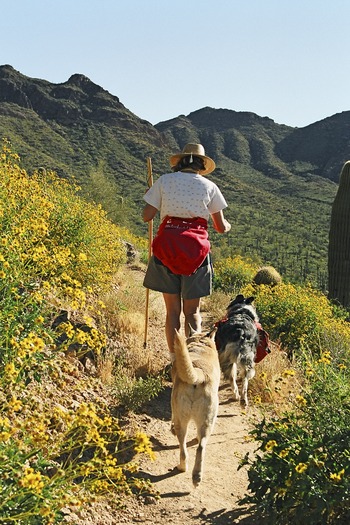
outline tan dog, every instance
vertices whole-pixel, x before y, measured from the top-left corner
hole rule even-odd
[[[186,444],[188,425],[192,419],[195,423],[197,431],[198,446],[192,476],[193,485],[197,486],[202,479],[204,457],[206,445],[214,426],[218,411],[218,392],[221,374],[218,356],[214,340],[215,331],[208,335],[194,333],[192,329],[190,336],[187,340],[176,331],[174,348],[176,357],[172,369],[173,386],[171,399],[172,417],[172,433],[178,437],[180,452],[180,462],[177,467],[181,471],[185,472],[188,468],[188,454]]]

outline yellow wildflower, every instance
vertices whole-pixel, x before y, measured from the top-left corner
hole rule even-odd
[[[81,330],[77,330],[77,331],[75,335],[75,339],[78,344],[83,344],[85,343],[87,338],[87,334]]]
[[[296,399],[297,403],[301,406],[305,406],[307,403],[306,399],[302,396],[300,395],[296,395]]]
[[[283,377],[291,377],[295,375],[295,371],[290,369],[286,369],[283,373]]]
[[[140,453],[144,453],[148,454],[151,459],[154,460],[155,458],[155,453],[153,452],[151,443],[149,438],[145,433],[141,432],[138,432],[134,437],[136,443],[134,448],[136,452]]]
[[[300,474],[306,471],[308,467],[308,465],[304,463],[299,463],[295,468],[296,472],[298,472]]]
[[[341,481],[345,473],[345,470],[343,469],[337,473],[332,473],[330,474],[330,478],[332,481],[339,482]]]
[[[5,442],[9,440],[11,436],[11,433],[8,431],[4,431],[0,432],[0,442]]]
[[[33,468],[29,467],[28,467],[24,469],[24,475],[19,481],[20,486],[21,486],[28,489],[33,491],[34,492],[40,493],[41,492],[43,487],[44,487],[44,482],[41,480],[43,479],[40,473],[39,472],[35,472]]]
[[[22,407],[22,402],[18,399],[15,397],[14,396],[8,404],[8,407],[12,410],[16,412],[17,411],[19,411]]]
[[[4,368],[5,374],[8,378],[10,381],[14,381],[17,377],[19,373],[19,372],[16,368],[13,362],[9,362],[11,363],[7,363]]]
[[[272,451],[275,446],[277,446],[277,442],[275,440],[271,440],[267,442],[265,446],[265,450],[268,451]]]

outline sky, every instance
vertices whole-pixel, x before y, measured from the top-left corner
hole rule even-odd
[[[56,84],[66,82],[73,73],[82,74],[118,98],[123,105],[137,116],[154,124],[207,107],[252,112],[293,127],[303,127],[340,112],[350,110],[350,32],[347,24],[350,19],[350,0],[13,0],[0,0],[1,11],[0,30],[0,65],[8,64],[28,77],[43,79]]]

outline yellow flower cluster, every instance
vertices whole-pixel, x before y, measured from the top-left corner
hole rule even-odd
[[[330,364],[332,359],[329,351],[324,351],[322,355],[318,362],[320,363],[329,364]]]
[[[239,291],[249,283],[251,282],[256,271],[256,265],[239,255],[219,260],[215,264],[215,273],[217,286],[224,290],[229,290],[231,294]]]
[[[0,418],[0,443],[5,442],[9,440],[12,434],[12,430],[10,420],[6,417],[2,418]]]
[[[153,460],[156,458],[155,453],[153,452],[151,443],[149,437],[144,433],[140,432],[135,434],[134,438],[136,442],[135,446],[134,448],[136,452],[141,453],[145,453]]]
[[[102,332],[95,328],[91,328],[87,331],[84,331],[78,328],[75,328],[69,321],[61,323],[58,327],[58,332],[66,335],[68,339],[66,343],[67,346],[71,344],[76,343],[82,346],[86,345],[89,349],[93,350],[96,355],[100,355],[102,349],[105,348],[107,341],[106,336]]]
[[[43,476],[39,472],[35,472],[33,468],[27,466],[24,470],[23,475],[19,481],[19,485],[24,488],[26,488],[36,493],[41,493],[44,486]]]
[[[301,474],[307,470],[308,466],[306,463],[302,463],[302,462],[296,465],[295,469],[298,474]]]
[[[330,474],[330,478],[332,481],[339,482],[343,479],[345,473],[345,469],[341,469],[338,473],[332,473]]]
[[[17,355],[22,358],[28,354],[34,352],[41,352],[45,347],[45,342],[43,338],[38,336],[35,332],[31,332],[25,337],[19,341],[12,339],[12,345],[17,351]]]
[[[265,448],[266,451],[271,451],[277,446],[277,442],[274,440],[270,440],[266,443]]]

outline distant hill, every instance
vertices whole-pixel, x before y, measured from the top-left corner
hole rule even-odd
[[[310,281],[325,290],[327,286],[327,255],[330,212],[343,162],[350,159],[350,111],[345,111],[303,128],[298,128],[277,124],[272,119],[252,113],[206,107],[186,116],[182,115],[154,126],[131,112],[114,96],[81,74],[72,75],[65,83],[57,84],[24,76],[9,65],[0,66],[0,136],[8,138],[21,158],[22,166],[29,172],[42,167],[56,171],[60,176],[77,179],[85,192],[90,193],[93,184],[101,186],[91,194],[107,206],[107,198],[118,203],[120,213],[115,216],[140,234],[147,234],[140,218],[143,195],[147,186],[146,158],[151,156],[155,178],[169,169],[168,157],[189,142],[201,142],[205,147],[207,154],[215,159],[218,168],[209,176],[218,183],[229,203],[226,214],[234,227],[226,238],[211,232],[215,257],[238,253],[260,259],[261,263],[274,265],[283,276],[296,282]]]

